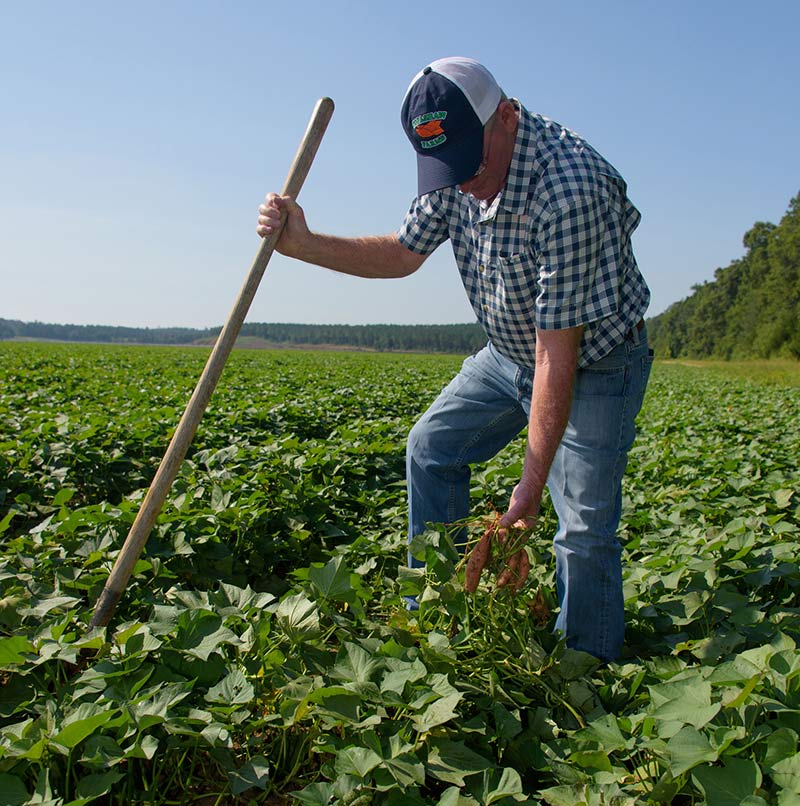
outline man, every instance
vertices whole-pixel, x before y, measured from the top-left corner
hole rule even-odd
[[[454,522],[468,515],[470,464],[490,459],[528,425],[524,469],[499,525],[534,524],[546,483],[560,523],[554,542],[560,611],[555,625],[570,646],[607,660],[620,654],[624,632],[620,547],[616,537],[621,507],[621,481],[652,362],[642,318],[649,304],[649,291],[638,269],[629,240],[641,217],[627,197],[623,177],[579,136],[505,96],[488,70],[473,59],[454,57],[434,61],[412,79],[400,113],[406,133],[418,154],[418,192],[399,231],[388,236],[346,239],[309,232],[302,209],[292,199],[270,194],[259,210],[257,232],[265,237],[286,220],[277,248],[281,253],[349,274],[375,278],[402,277],[415,272],[434,249],[449,237],[467,295],[490,340],[487,347],[465,361],[460,372],[410,431],[407,454],[409,539],[423,532],[429,522]]]

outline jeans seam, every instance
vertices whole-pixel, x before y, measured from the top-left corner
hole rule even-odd
[[[621,484],[624,471],[623,462],[627,464],[628,447],[623,450],[624,444],[624,434],[630,400],[634,354],[636,345],[631,346],[628,342],[626,353],[627,359],[624,370],[621,415],[619,421],[619,431],[617,436],[616,453],[617,457],[614,467],[614,486],[617,490]],[[606,577],[603,581],[604,593],[601,617],[602,629],[602,646],[604,657],[611,656],[609,628],[609,616],[611,608],[610,596],[611,592],[610,578]]]

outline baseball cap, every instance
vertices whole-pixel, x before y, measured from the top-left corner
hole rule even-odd
[[[483,128],[497,108],[502,96],[501,90],[491,73],[481,64],[472,58],[456,56],[439,59],[430,63],[413,78],[404,98],[401,113],[402,126],[417,153],[418,195],[465,182],[475,174],[481,162],[483,151]]]

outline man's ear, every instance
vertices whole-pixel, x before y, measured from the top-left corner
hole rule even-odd
[[[515,131],[518,121],[516,109],[509,99],[501,101],[498,109],[501,123],[503,127],[506,131],[510,132]]]

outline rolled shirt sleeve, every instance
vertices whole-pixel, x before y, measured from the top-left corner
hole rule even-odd
[[[401,226],[396,233],[400,242],[413,252],[423,255],[430,255],[442,243],[448,239],[448,225],[446,215],[443,209],[439,192],[434,192],[414,198]]]

